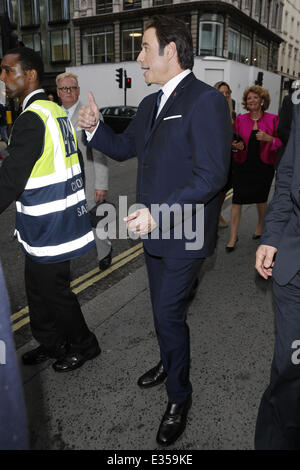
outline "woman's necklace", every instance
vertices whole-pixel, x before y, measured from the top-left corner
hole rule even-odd
[[[251,116],[251,119],[255,121],[257,121],[261,118],[261,114],[259,117],[255,118]]]

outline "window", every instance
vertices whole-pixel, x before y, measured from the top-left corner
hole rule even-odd
[[[112,0],[96,0],[96,14],[112,13],[113,9],[112,4]]]
[[[7,13],[9,18],[11,22],[15,22],[14,13],[14,11],[12,7],[11,0],[2,0],[0,3],[0,14],[2,15],[6,13]]]
[[[278,4],[274,5],[276,4],[273,5],[272,18],[272,27],[275,28],[277,27],[278,17],[279,10],[279,6]]]
[[[51,54],[51,62],[68,61],[71,59],[70,50],[70,33],[69,29],[64,29],[62,30],[56,30],[50,32]]]
[[[48,0],[48,14],[49,22],[51,22],[64,21],[69,20],[69,1],[67,0]]]
[[[41,50],[41,45],[40,34],[38,33],[31,33],[29,34],[23,34],[22,37],[22,41],[26,47],[28,47],[32,49],[37,52],[40,52]]]
[[[104,25],[106,26],[90,28],[82,31],[82,64],[113,62],[114,60],[114,29],[113,25]]]
[[[126,61],[136,60],[141,48],[141,44],[143,31],[141,22],[133,22],[131,23],[124,23],[121,27],[121,51],[122,49],[121,60]]]
[[[251,55],[251,39],[248,37],[244,35],[241,35],[241,41],[240,58],[240,62],[250,65],[251,61],[250,59]]]
[[[123,9],[125,10],[137,8],[141,8],[141,0],[123,0]]]
[[[38,0],[19,0],[20,17],[21,21],[21,26],[27,26],[38,25],[39,23],[39,13]]]
[[[153,6],[158,6],[162,5],[171,4],[173,3],[173,0],[153,0]]]
[[[253,64],[260,68],[267,69],[268,65],[268,47],[258,42],[256,44],[256,59]]]
[[[234,30],[234,29],[229,28],[228,31],[228,57],[229,59],[239,61],[240,41],[240,34],[239,32]]]
[[[209,14],[205,14],[200,17],[199,32],[199,55],[205,55],[222,56],[223,52],[223,18],[221,15]]]
[[[262,7],[262,0],[256,0],[255,7],[255,15],[259,17],[259,18],[261,17]]]
[[[264,16],[264,20],[267,24],[269,21],[270,16],[271,2],[273,0],[265,0]]]

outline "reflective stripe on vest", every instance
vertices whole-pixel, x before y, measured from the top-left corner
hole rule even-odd
[[[74,129],[65,112],[57,105],[49,101],[37,100],[22,112],[35,112],[43,122],[45,127],[44,146],[42,154],[35,164],[23,192],[16,202],[17,215],[15,233],[25,252],[39,262],[47,263],[64,261],[81,255],[94,246],[94,237],[88,215],[80,165],[78,159],[76,135]]]

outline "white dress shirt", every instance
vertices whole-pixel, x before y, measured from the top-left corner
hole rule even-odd
[[[36,90],[35,90],[26,96],[24,100],[22,105],[22,109],[24,110],[29,99],[33,96],[38,93],[45,93],[45,90],[43,89],[38,89]]]

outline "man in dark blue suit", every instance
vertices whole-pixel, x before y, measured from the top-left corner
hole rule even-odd
[[[10,310],[9,302],[5,282],[0,263],[0,450],[24,450],[28,449],[28,445],[27,424],[22,385],[20,377],[11,327]]]
[[[300,104],[294,106],[292,129],[288,143],[277,172],[276,187],[274,195],[265,218],[265,225],[261,240],[256,256],[256,268],[263,278],[273,277],[273,290],[276,330],[275,348],[271,371],[270,383],[263,396],[261,401],[256,425],[255,442],[256,449],[275,450],[291,450],[300,449],[300,191]]]
[[[204,259],[213,253],[216,243],[218,219],[218,193],[227,180],[232,136],[232,129],[227,102],[217,90],[196,79],[191,70],[193,66],[193,51],[191,35],[182,21],[172,17],[154,16],[149,22],[143,35],[142,48],[137,60],[141,64],[147,84],[155,83],[162,87],[159,92],[149,95],[141,102],[135,118],[123,134],[117,135],[109,128],[99,121],[99,110],[90,93],[89,96],[90,106],[80,108],[78,125],[87,130],[89,145],[120,161],[138,156],[137,199],[144,207],[126,217],[128,229],[141,235],[143,239],[146,264],[148,273],[155,328],[160,349],[160,362],[138,379],[138,385],[144,388],[154,386],[166,380],[168,404],[157,434],[157,442],[162,445],[168,445],[174,442],[185,429],[186,419],[191,403],[192,386],[189,379],[190,357],[189,331],[186,321],[189,295]],[[190,223],[191,230],[185,230]]]

